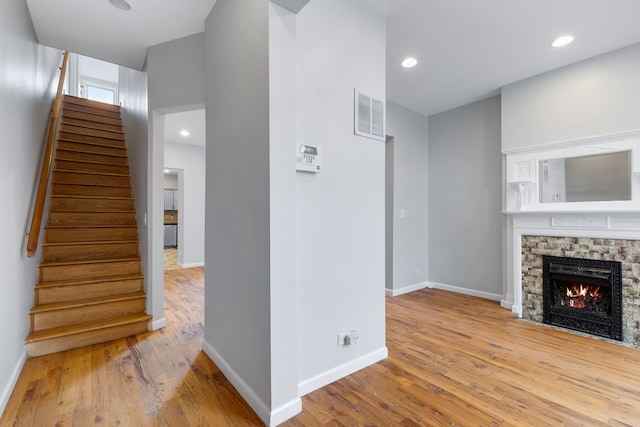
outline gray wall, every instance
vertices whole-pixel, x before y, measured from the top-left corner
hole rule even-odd
[[[5,0],[0,3],[0,153],[0,180],[2,184],[1,197],[7,204],[0,212],[0,222],[3,226],[1,266],[2,276],[0,306],[0,385],[0,413],[3,412],[25,358],[24,341],[29,329],[29,310],[33,303],[33,288],[38,278],[38,265],[41,255],[40,249],[33,258],[27,258],[25,234],[30,224],[34,198],[49,121],[51,108],[57,85],[62,58],[61,51],[38,46],[26,4],[23,0]]]
[[[204,84],[204,32],[150,47],[148,47],[146,65],[145,69],[148,73],[149,97],[149,110],[199,104],[203,104],[205,99]]]
[[[205,39],[206,83],[206,186],[205,253],[206,273],[204,350],[217,362],[248,401],[253,400],[240,385],[238,379],[253,393],[263,407],[269,408],[271,399],[270,318],[269,210],[270,206],[269,167],[269,115],[268,0],[241,2],[236,0],[218,0],[206,22]]]
[[[427,225],[428,221],[427,202],[427,142],[428,134],[427,117],[392,103],[387,102],[387,134],[393,136],[393,211],[391,220],[393,221],[393,244],[392,286],[386,285],[387,290],[392,290],[394,294],[426,286],[428,274],[427,261]],[[401,217],[401,210],[404,210],[404,218]]]
[[[502,147],[503,151],[608,134],[640,129],[640,44],[631,46],[552,71],[506,86],[502,90]]]
[[[487,99],[429,117],[428,203],[429,207],[429,281],[440,287],[494,299],[500,299],[502,295],[502,230],[503,218],[501,214],[502,198],[502,160],[500,150],[500,96]]]
[[[304,394],[386,357],[384,304],[385,222],[385,143],[354,135],[354,88],[375,97],[385,97],[385,21],[362,2],[335,0],[310,1],[297,16],[297,142],[321,146],[323,158],[322,173],[296,173],[296,264],[298,303],[298,347],[300,392]],[[338,333],[357,329],[360,338],[355,346],[337,346]]]
[[[155,317],[154,322],[159,318],[163,318],[163,295],[154,295],[154,291],[162,293],[162,289],[155,289],[151,286],[149,248],[152,243],[147,218],[149,198],[148,191],[149,140],[148,131],[148,118],[147,77],[146,73],[123,67],[119,67],[119,94],[123,124],[126,135],[127,148],[129,159],[133,192],[135,200],[136,214],[140,244],[140,255],[142,259],[142,268],[145,279],[145,290],[147,294],[147,312]]]

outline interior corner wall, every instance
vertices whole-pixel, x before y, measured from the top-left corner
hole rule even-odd
[[[163,289],[155,289],[150,278],[150,255],[151,235],[148,225],[149,199],[148,194],[149,141],[147,77],[146,73],[124,67],[119,67],[119,94],[123,124],[127,144],[132,186],[135,204],[143,274],[145,278],[145,291],[147,295],[147,313],[152,314],[155,322],[160,318],[164,317]]]
[[[585,138],[639,130],[640,126],[640,59],[640,44],[636,44],[542,74],[502,87],[502,150],[507,151]]]
[[[205,102],[204,82],[205,78],[204,51],[204,44],[205,36],[203,32],[193,35],[149,47],[147,51],[146,70],[148,74],[149,96],[149,107],[151,111],[164,108],[171,108],[180,106],[201,105]]]
[[[5,408],[26,357],[24,342],[29,330],[29,310],[33,304],[33,289],[38,279],[38,264],[41,258],[40,249],[33,258],[27,258],[25,235],[30,225],[35,193],[40,172],[52,105],[57,87],[62,56],[61,51],[38,45],[26,3],[21,0],[8,0],[0,2],[0,149],[3,153],[0,157],[0,180],[2,184],[2,198],[7,204],[5,209],[0,210],[0,220],[4,228],[2,239],[3,255],[0,259],[0,267],[3,273],[0,303],[0,340],[2,347],[0,354],[0,415]]]
[[[393,252],[392,285],[387,284],[387,289],[394,296],[427,286],[428,268],[428,252],[427,235],[428,214],[427,205],[428,181],[427,171],[428,155],[427,143],[428,135],[428,117],[387,101],[387,134],[393,136],[393,211],[392,216],[393,237],[392,248]]]
[[[182,249],[182,263],[184,267],[204,265],[204,235],[203,231],[205,227],[205,147],[193,145],[165,142],[164,149],[165,167],[184,170],[183,179],[184,183],[182,196],[183,208],[178,214],[179,222],[183,223],[183,235],[180,241]]]
[[[502,299],[502,229],[504,219],[502,213],[502,161],[500,137],[500,97],[497,96],[429,117],[428,139],[429,143],[428,165],[429,245],[429,283],[435,287],[496,300]]]
[[[263,420],[268,423],[271,411],[270,308],[270,235],[269,138],[269,60],[268,53],[269,31],[268,0],[245,1],[218,0],[205,23],[206,166],[205,275],[205,326],[203,348]]]
[[[300,394],[305,394],[386,357],[385,336],[385,142],[354,135],[354,88],[375,97],[385,97],[385,56],[386,44],[385,19],[367,8],[365,3],[339,0],[310,1],[297,16],[297,142],[319,146],[322,151],[322,171],[318,173],[297,173],[296,210],[296,239],[298,299],[298,354]],[[337,346],[338,333],[356,330],[359,336],[357,344],[349,346]]]

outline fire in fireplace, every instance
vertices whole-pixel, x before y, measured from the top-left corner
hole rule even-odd
[[[621,263],[613,261],[606,261],[561,257],[543,256],[543,297],[544,323],[555,325],[617,340],[622,340],[621,294]]]

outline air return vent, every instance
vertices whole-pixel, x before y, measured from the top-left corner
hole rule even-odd
[[[355,92],[354,103],[355,120],[354,129],[354,133],[358,135],[382,141],[385,141],[386,136],[385,127],[385,104],[384,100],[377,99],[359,92],[356,88]]]

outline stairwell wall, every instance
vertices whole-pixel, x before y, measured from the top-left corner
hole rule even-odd
[[[0,259],[0,270],[4,273],[0,287],[3,296],[0,300],[0,340],[2,347],[0,354],[0,414],[4,410],[26,357],[24,341],[29,329],[28,311],[33,304],[33,288],[38,279],[38,265],[41,255],[39,250],[34,258],[27,258],[25,234],[30,223],[34,199],[50,117],[50,111],[55,94],[62,56],[60,51],[38,45],[26,4],[23,0],[5,0],[0,3],[0,107],[0,177],[2,197],[8,206],[0,211],[0,220],[3,225],[3,255]]]
[[[142,272],[145,278],[145,291],[147,295],[147,313],[154,316],[154,322],[164,318],[163,309],[163,289],[157,290],[153,288],[149,279],[150,267],[150,258],[149,247],[152,243],[152,236],[147,225],[148,221],[149,202],[148,191],[149,186],[147,174],[150,162],[149,158],[148,115],[147,77],[146,73],[124,67],[119,67],[119,94],[121,106],[121,113],[126,139],[130,168],[131,180],[135,202],[136,214],[140,244],[140,254],[142,261]],[[153,292],[162,292],[159,297]]]

